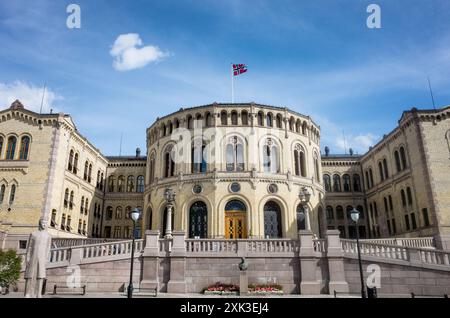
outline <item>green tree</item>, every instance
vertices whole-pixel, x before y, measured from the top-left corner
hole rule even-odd
[[[16,285],[18,281],[20,276],[21,264],[22,260],[15,250],[0,250],[0,287],[8,287]]]

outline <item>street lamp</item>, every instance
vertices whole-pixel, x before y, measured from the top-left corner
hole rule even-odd
[[[366,298],[366,296],[364,284],[363,273],[362,266],[360,249],[359,240],[359,230],[358,223],[360,215],[360,213],[357,209],[353,208],[351,212],[351,218],[356,224],[356,236],[357,246],[358,258],[360,275],[361,285],[361,296],[362,298]]]
[[[304,211],[305,212],[300,212],[299,216],[301,221],[305,220],[306,225],[305,223],[306,230],[311,230],[308,209],[308,204],[310,200],[311,196],[311,194],[308,189],[309,188],[303,187],[299,195],[300,201],[303,207]]]
[[[136,223],[139,219],[141,215],[141,211],[137,208],[134,208],[130,214],[131,214],[131,218],[133,222],[132,244],[131,253],[131,260],[130,275],[130,279],[127,291],[127,296],[128,298],[132,298],[133,290],[133,268],[134,262],[135,242],[135,237]]]
[[[176,193],[173,189],[169,187],[168,189],[167,187],[164,193],[164,197],[167,202],[167,208],[165,236],[166,239],[171,239],[172,237],[172,212],[175,200]]]

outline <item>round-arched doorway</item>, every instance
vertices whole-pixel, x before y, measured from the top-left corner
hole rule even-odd
[[[247,221],[246,223],[247,215],[247,211],[246,207],[244,203],[238,200],[231,200],[226,204],[225,209],[225,237],[228,239],[242,239],[247,238]]]
[[[197,201],[191,205],[189,212],[189,238],[207,238],[207,207],[205,203],[201,201]]]
[[[268,201],[264,206],[264,238],[282,238],[282,233],[281,208],[276,202],[272,201]]]

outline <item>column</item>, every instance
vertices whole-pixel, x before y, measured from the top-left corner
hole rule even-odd
[[[333,294],[335,290],[336,292],[347,293],[349,292],[349,287],[346,281],[342,247],[341,244],[339,234],[339,230],[327,230],[326,234],[327,242],[327,253],[329,273],[329,293]]]
[[[170,254],[170,279],[168,283],[167,290],[168,293],[186,293],[186,282],[185,278],[186,264],[186,254],[185,231],[173,231],[173,241],[172,250]]]
[[[172,237],[172,214],[173,206],[172,204],[168,204],[166,214],[167,212],[166,223],[166,231],[165,238],[167,239],[171,239]]]
[[[320,259],[315,255],[313,244],[313,233],[309,230],[300,230],[298,234],[299,235],[300,247],[299,255],[300,263],[301,280],[300,285],[300,293],[304,295],[315,295],[320,294],[321,285],[321,281],[317,278],[316,273],[318,268]]]
[[[142,263],[142,279],[140,283],[140,287],[145,289],[149,289],[156,288],[158,292],[159,290],[159,238],[160,234],[159,230],[147,230],[145,233],[145,238],[146,240]]]
[[[307,231],[311,231],[310,217],[309,212],[309,208],[305,203],[304,207],[305,213],[305,226]]]

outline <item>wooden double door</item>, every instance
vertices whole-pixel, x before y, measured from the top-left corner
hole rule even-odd
[[[225,211],[225,237],[228,239],[243,239],[247,238],[247,223],[246,219],[247,215],[246,212],[236,211]]]

